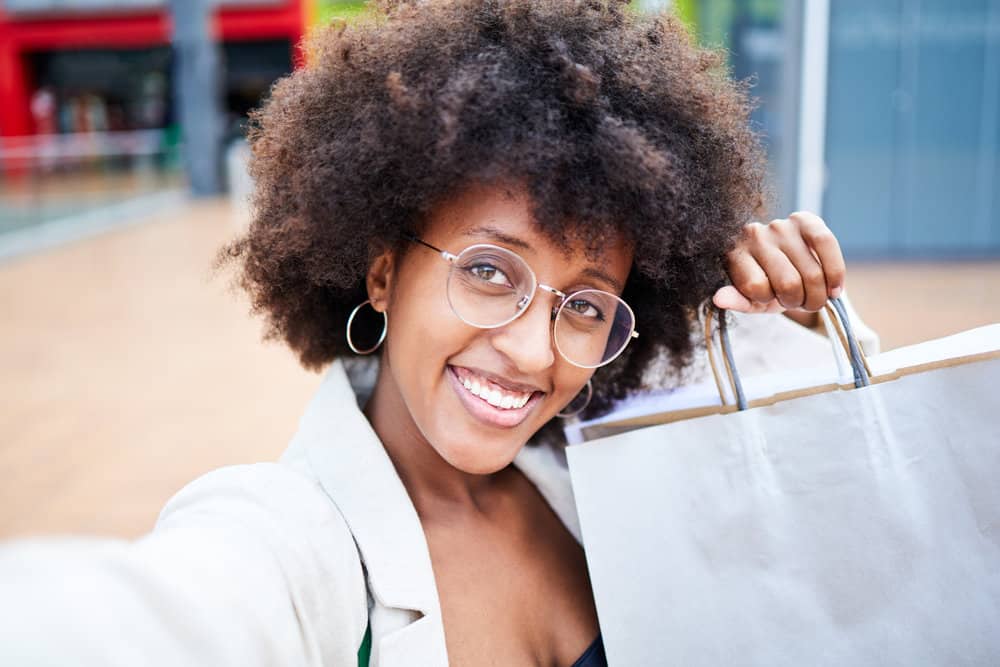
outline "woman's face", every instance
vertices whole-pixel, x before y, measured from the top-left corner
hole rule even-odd
[[[378,308],[387,312],[389,325],[379,382],[394,385],[378,389],[395,398],[389,403],[398,414],[381,416],[380,422],[412,427],[451,466],[468,473],[485,474],[498,471],[510,463],[524,443],[582,390],[593,371],[575,366],[564,359],[553,344],[551,313],[559,298],[539,288],[528,308],[516,320],[495,329],[479,329],[463,322],[450,307],[446,289],[450,264],[434,251],[415,243],[389,264],[376,262],[369,276],[369,291]],[[621,238],[609,243],[601,257],[588,259],[581,247],[565,248],[554,244],[537,229],[532,219],[530,200],[522,191],[503,187],[474,186],[445,201],[430,214],[420,238],[433,246],[457,254],[470,245],[487,243],[511,250],[525,260],[539,282],[568,294],[587,287],[621,294],[632,262],[632,248]],[[500,392],[501,406],[496,406],[473,391],[478,387],[480,395],[485,387]]]

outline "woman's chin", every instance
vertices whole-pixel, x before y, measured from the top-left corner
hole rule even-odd
[[[507,467],[513,460],[527,441],[523,438],[497,438],[496,436],[489,438],[472,433],[464,437],[456,433],[450,433],[443,439],[435,443],[434,447],[446,462],[453,467],[468,474],[483,475],[493,474]]]

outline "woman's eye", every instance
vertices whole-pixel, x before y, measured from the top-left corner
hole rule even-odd
[[[567,302],[566,306],[572,312],[577,315],[600,320],[604,320],[603,312],[587,300],[581,299],[577,299]]]
[[[497,285],[511,286],[508,278],[501,270],[494,266],[487,264],[479,264],[468,267],[467,271],[474,276],[482,281]]]

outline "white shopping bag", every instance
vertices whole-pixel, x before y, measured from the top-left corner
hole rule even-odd
[[[676,421],[569,447],[567,452],[602,632],[611,666],[656,665],[1000,665],[1000,324],[867,359],[874,379],[872,385],[844,391],[837,386],[741,411]]]

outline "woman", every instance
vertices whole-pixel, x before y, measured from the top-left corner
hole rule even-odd
[[[706,299],[742,311],[817,310],[843,287],[844,267],[838,244],[821,219],[804,213],[766,225],[746,223],[761,205],[762,159],[756,138],[748,128],[746,96],[720,70],[721,56],[695,48],[681,26],[670,18],[638,16],[621,4],[567,0],[458,0],[394,6],[373,23],[327,31],[314,40],[309,66],[279,83],[251,129],[256,212],[248,235],[227,249],[271,334],[286,341],[310,369],[334,362],[281,463],[227,468],[191,483],[168,504],[152,534],[136,543],[8,547],[0,558],[8,588],[0,625],[13,635],[0,648],[5,661],[135,664],[605,665],[570,486],[558,445],[560,413],[581,409],[593,415],[643,386],[653,362],[666,354],[677,371],[691,359],[691,322]]]

